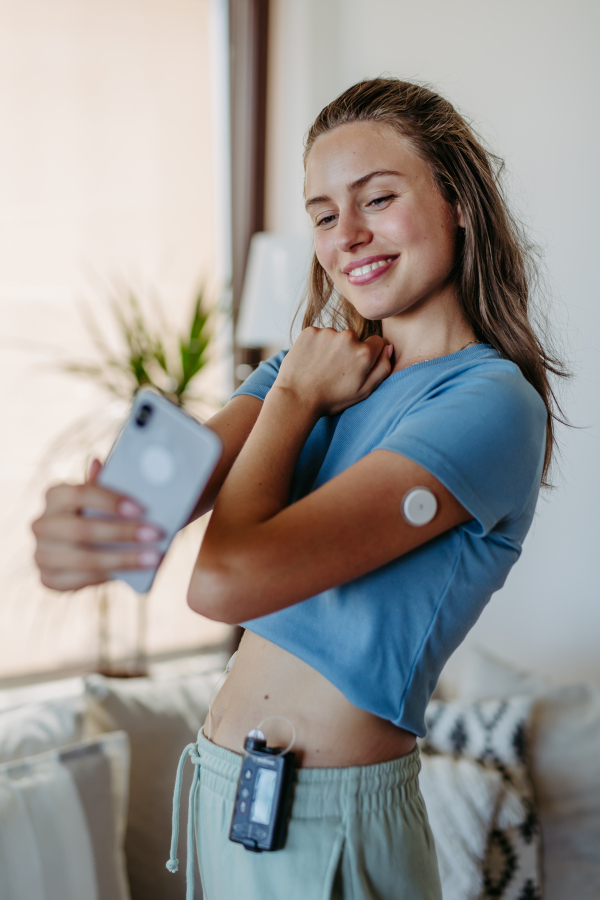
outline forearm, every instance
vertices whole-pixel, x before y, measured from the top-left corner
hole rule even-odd
[[[206,426],[215,432],[222,442],[223,453],[189,520],[193,521],[212,509],[222,486],[254,425],[263,406],[262,401],[249,395],[241,395],[234,398],[220,411],[207,422]]]
[[[262,533],[266,523],[286,507],[295,464],[303,446],[318,417],[316,412],[290,392],[274,387],[269,393],[252,431],[222,487],[207,529],[192,577],[188,594],[188,604],[197,611],[223,621],[237,621],[236,608],[247,587],[249,558],[258,556],[265,537]]]
[[[275,385],[268,394],[253,429],[230,471],[220,491],[209,527],[210,534],[220,534],[220,540],[226,541],[228,533],[245,531],[275,515],[287,505],[292,474],[299,455],[318,418],[318,414],[310,404],[304,402],[293,392]]]

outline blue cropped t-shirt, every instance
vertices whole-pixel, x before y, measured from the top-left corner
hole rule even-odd
[[[501,587],[519,555],[533,516],[543,469],[547,412],[541,397],[512,362],[503,359],[490,345],[482,344],[408,367],[389,376],[368,398],[338,415],[319,419],[302,449],[293,474],[289,499],[291,505],[375,450],[390,450],[410,458],[432,473],[472,515],[472,520],[361,577],[276,612],[244,623],[246,628],[284,648],[318,670],[355,705],[423,737],[425,733],[424,712],[443,666],[478,618],[493,592]],[[264,399],[275,381],[285,351],[261,364],[236,392]]]

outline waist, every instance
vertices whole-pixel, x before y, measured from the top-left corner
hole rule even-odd
[[[421,768],[419,750],[416,745],[409,754],[403,757],[376,764],[338,768],[301,768],[296,770],[294,777],[294,799],[292,809],[292,818],[322,818],[330,816],[341,816],[351,811],[374,811],[381,806],[390,806],[390,792],[394,792],[400,802],[408,802],[419,792],[418,775]],[[200,759],[202,784],[233,804],[234,800],[243,757],[208,740],[201,730],[198,736],[198,752]]]
[[[262,637],[246,630],[227,681],[215,699],[203,731],[214,744],[240,754],[247,733],[266,719],[261,728],[270,746],[288,746],[292,736],[291,725],[277,717],[284,717],[292,723],[295,731],[294,749],[300,766],[308,768],[367,766],[401,758],[412,752],[416,743],[415,735],[355,706],[328,680],[308,664]]]

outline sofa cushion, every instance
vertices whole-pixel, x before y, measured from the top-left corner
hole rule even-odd
[[[15,707],[0,710],[0,763],[7,762],[70,744],[81,740],[83,734],[84,704],[82,696],[69,696],[40,702],[33,702]]]
[[[526,686],[535,696],[531,727],[531,774],[544,842],[545,900],[571,900],[575,897],[600,899],[600,688],[592,683],[556,686],[528,672],[521,671],[484,651],[473,649],[459,685],[460,694],[471,699],[495,696],[509,696]]]
[[[51,751],[0,765],[0,897],[4,900],[129,900],[123,848],[126,817],[129,749],[126,735],[122,732],[83,742],[58,751]]]
[[[196,741],[198,731],[206,716],[213,687],[222,675],[227,656],[220,658],[218,669],[170,678],[151,678],[121,679],[91,676],[85,681],[88,704],[86,728],[90,734],[121,728],[127,732],[131,746],[131,768],[129,812],[125,847],[132,900],[182,900],[185,896],[185,866],[181,865],[179,873],[173,875],[166,868],[170,848],[173,792],[177,765],[185,745]],[[183,797],[187,796],[193,772],[192,764],[184,768]],[[181,835],[185,834],[187,819],[187,802],[181,802]],[[196,898],[202,898],[200,880],[196,879]],[[180,857],[186,852],[181,846]]]

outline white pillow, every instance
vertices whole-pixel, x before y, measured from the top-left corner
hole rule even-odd
[[[502,696],[510,697],[518,695],[535,694],[546,691],[547,686],[541,678],[532,673],[520,670],[479,648],[469,648],[457,685],[457,696],[462,700],[476,701]]]
[[[426,711],[427,736],[420,744],[425,753],[441,753],[469,759],[502,776],[503,788],[488,837],[483,870],[484,895],[502,900],[520,900],[540,897],[541,846],[539,828],[533,800],[533,794],[526,767],[527,733],[533,699],[528,696],[472,703],[432,701]]]
[[[480,900],[484,886],[484,867],[488,838],[505,786],[500,772],[489,769],[469,759],[457,759],[450,756],[430,756],[423,754],[421,758],[421,769],[419,780],[436,846],[444,900]]]
[[[84,702],[81,697],[67,697],[0,710],[0,763],[6,762],[64,746],[81,740],[83,735],[83,724]]]
[[[470,697],[509,696],[526,685],[536,696],[531,729],[531,773],[544,840],[544,871],[547,900],[571,900],[576,897],[600,898],[600,687],[590,684],[551,686],[542,679],[518,670],[481,650],[472,650],[460,687],[461,695]]]
[[[129,753],[127,736],[117,732],[92,741],[85,741],[60,751],[53,751],[0,765],[0,897],[4,900],[130,900],[122,851],[126,818]]]
[[[196,741],[198,731],[207,714],[209,700],[215,684],[222,675],[227,659],[224,655],[217,671],[167,678],[117,679],[91,675],[86,682],[88,708],[86,728],[93,733],[121,729],[128,733],[131,749],[130,803],[125,847],[132,900],[182,900],[185,896],[185,878],[183,874],[172,875],[166,868],[170,848],[173,792],[177,766],[182,752],[187,744]],[[194,767],[188,763],[184,770],[182,797],[187,798]],[[181,802],[181,834],[185,836],[187,821],[187,802]],[[202,897],[199,877],[196,881],[196,900]]]

